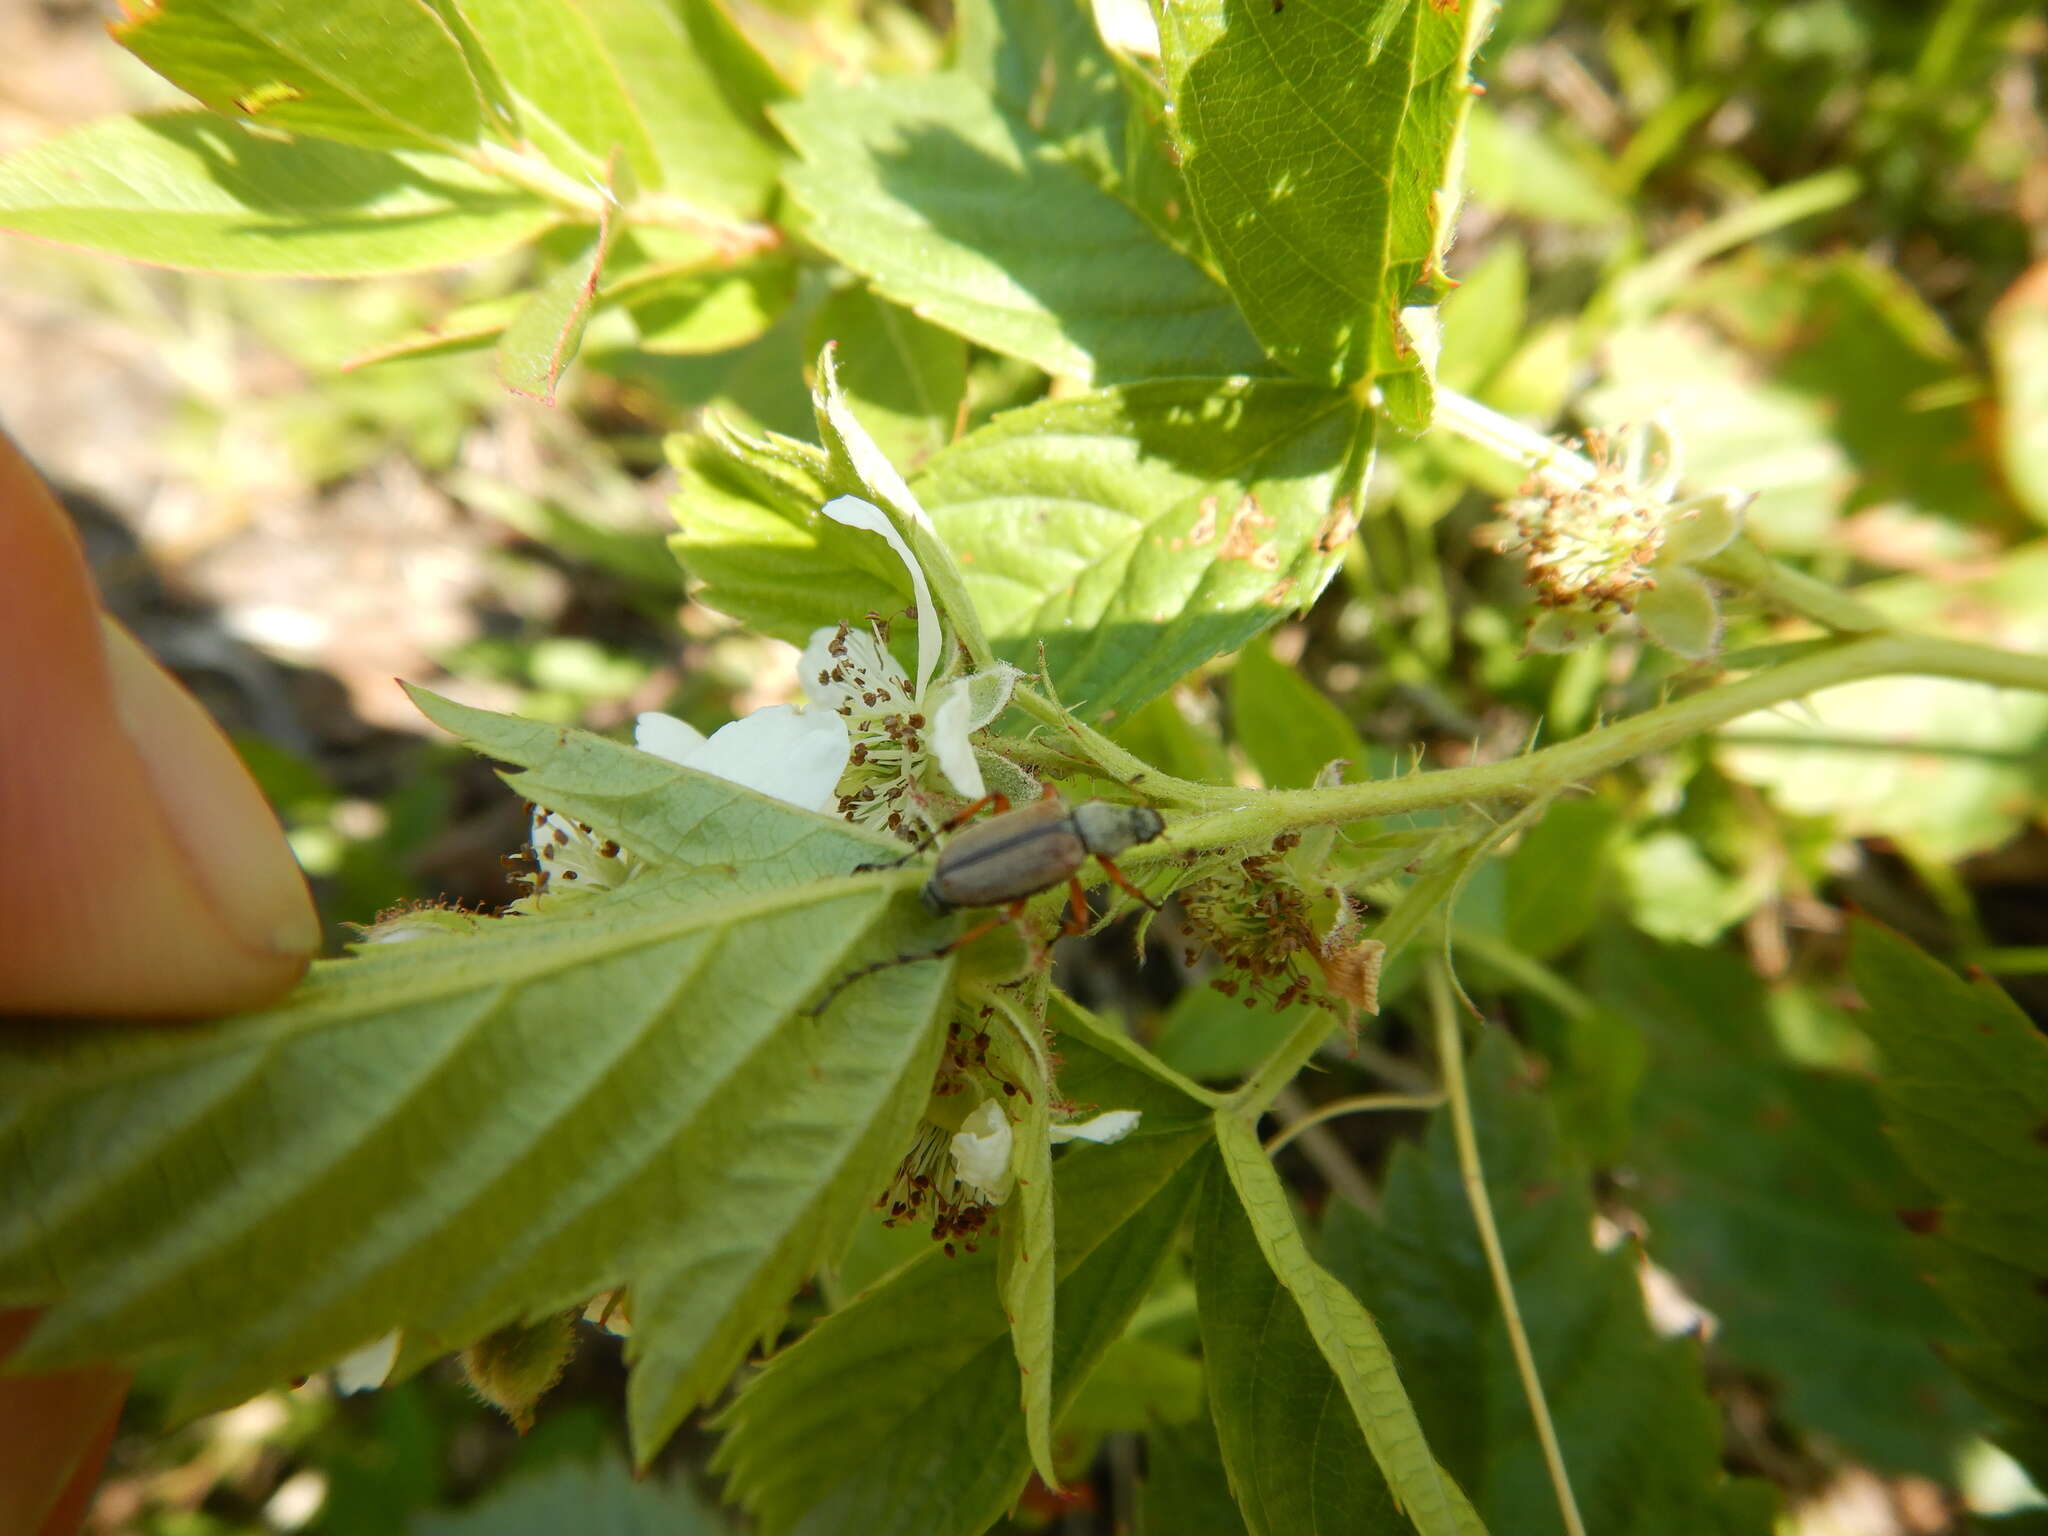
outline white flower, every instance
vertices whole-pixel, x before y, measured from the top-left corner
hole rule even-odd
[[[914,677],[906,677],[887,649],[887,624],[860,631],[846,625],[816,630],[803,654],[799,674],[813,703],[844,718],[854,734],[851,760],[860,781],[839,799],[840,808],[851,820],[903,830],[908,822],[931,823],[920,784],[926,762],[935,764],[951,792],[967,800],[981,799],[987,788],[970,738],[1005,710],[1020,672],[1008,664],[934,683],[943,644],[927,580],[906,541],[883,511],[858,497],[841,496],[821,509],[825,517],[881,536],[904,563],[912,585],[917,626],[917,658]]]
[[[963,1120],[960,1131],[952,1137],[950,1146],[955,1176],[969,1198],[986,1205],[998,1205],[1006,1200],[1014,1184],[1011,1162],[1015,1134],[1000,1104],[995,1099],[986,1099]]]
[[[725,779],[800,808],[823,811],[831,807],[851,749],[846,724],[837,714],[824,710],[802,711],[786,704],[759,709],[729,723],[707,738],[679,718],[657,712],[644,712],[637,718],[635,739],[638,749],[690,768]]]
[[[760,709],[727,724],[708,737],[680,719],[660,712],[643,712],[636,720],[635,745],[648,754],[724,779],[806,810],[831,810],[851,749],[845,722],[831,710],[803,711],[783,705]],[[572,889],[585,892],[612,889],[633,876],[642,862],[611,839],[602,839],[588,826],[537,805],[532,808],[530,858],[536,894]]]

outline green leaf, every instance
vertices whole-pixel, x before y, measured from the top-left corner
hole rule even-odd
[[[1505,936],[1514,947],[1538,959],[1548,959],[1571,947],[1587,934],[1600,917],[1602,896],[1614,877],[1608,859],[1621,825],[1617,810],[1604,800],[1565,798],[1552,804],[1533,828],[1528,830],[1505,862]]]
[[[764,211],[782,165],[779,147],[764,110],[788,90],[732,21],[720,0],[567,0],[617,78],[656,163],[643,182],[692,208],[744,219]],[[552,81],[546,98],[564,112],[574,81]]]
[[[1146,1434],[1147,1476],[1140,1495],[1137,1528],[1140,1536],[1248,1536],[1247,1527],[1231,1492],[1214,1425],[1206,1411],[1189,1424],[1154,1424]]]
[[[367,148],[454,150],[483,137],[484,108],[462,47],[442,16],[424,0],[351,0],[345,5],[308,5],[296,0],[156,0],[113,29],[116,39],[170,81],[222,115],[240,114],[269,127]]]
[[[1905,1161],[1939,1196],[1939,1207],[1913,1213],[1915,1257],[1974,1338],[1948,1356],[1963,1377],[1998,1413],[2038,1476],[2048,1447],[2048,1038],[1990,981],[1965,982],[1888,929],[1864,920],[1853,930],[1852,973],[1868,1011],[1862,1017],[1884,1060],[1879,1083],[1891,1135]]]
[[[1020,1399],[1032,1467],[1047,1487],[1059,1486],[1052,1442],[1055,1380],[1056,1267],[1054,1178],[1050,1139],[1052,1086],[1046,1071],[1017,1072],[1006,1066],[1013,1080],[1027,1084],[1022,1103],[1010,1110],[1015,1137],[1012,1166],[1017,1183],[1001,1219],[997,1256],[998,1294],[1010,1326],[1013,1350],[1020,1375]],[[1015,1041],[1004,1041],[1003,1056],[1012,1060],[1023,1054]],[[1032,1049],[1031,1056],[1042,1063],[1043,1051]]]
[[[431,1513],[415,1515],[406,1528],[410,1536],[555,1536],[572,1531],[579,1536],[724,1536],[732,1528],[704,1506],[685,1483],[636,1479],[624,1460],[608,1457],[590,1464],[564,1460],[534,1473],[517,1475],[497,1485],[488,1496],[457,1513]]]
[[[1197,1230],[1196,1278],[1212,1408],[1232,1485],[1250,1531],[1281,1536],[1304,1530],[1406,1531],[1402,1510],[1422,1536],[1483,1531],[1468,1501],[1434,1459],[1391,1355],[1371,1317],[1344,1286],[1311,1258],[1290,1210],[1287,1195],[1249,1122],[1222,1109],[1215,1120],[1224,1169],[1211,1175]]]
[[[1154,1047],[1160,1057],[1177,1070],[1201,1081],[1234,1081],[1245,1077],[1281,1046],[1306,1019],[1309,1005],[1296,1005],[1277,1013],[1263,1006],[1247,1008],[1242,999],[1228,997],[1207,986],[1190,986],[1176,998],[1160,1028]]]
[[[978,343],[1083,381],[1265,372],[1266,360],[1227,295],[1202,269],[1157,236],[1141,217],[1097,185],[1089,172],[959,74],[890,79],[853,88],[822,86],[775,114],[802,160],[785,178],[791,195],[808,216],[807,236],[870,281],[877,292]]]
[[[857,284],[838,289],[821,304],[810,321],[808,352],[814,355],[827,343],[836,343],[837,377],[841,388],[882,453],[905,474],[913,474],[955,435],[966,385],[967,347],[960,338]]]
[[[1471,1094],[1487,1188],[1519,1305],[1585,1528],[1609,1536],[1659,1536],[1672,1531],[1770,1534],[1775,1499],[1767,1484],[1729,1481],[1720,1468],[1719,1409],[1705,1388],[1696,1341],[1658,1338],[1645,1312],[1633,1252],[1596,1250],[1591,1239],[1595,1210],[1585,1170],[1560,1144],[1553,1114],[1503,1035],[1488,1034],[1471,1063]],[[1535,1536],[1564,1529],[1466,1195],[1448,1111],[1437,1112],[1424,1149],[1396,1149],[1378,1219],[1338,1203],[1327,1222],[1325,1258],[1381,1321],[1438,1455],[1472,1494],[1492,1530]]]
[[[2048,270],[2036,265],[2007,291],[1990,315],[1985,332],[1997,393],[1997,428],[2000,465],[2004,479],[2016,499],[2037,522],[2048,523],[2048,275]]]
[[[786,258],[771,256],[735,267],[717,266],[682,269],[656,280],[633,284],[627,302],[639,334],[639,346],[647,352],[677,356],[721,352],[756,340],[786,312],[795,297],[798,270]]]
[[[493,66],[504,98],[514,113],[521,133],[564,170],[576,176],[601,173],[615,151],[622,155],[642,187],[658,187],[662,173],[658,151],[625,85],[618,62],[608,51],[591,14],[606,8],[580,5],[573,0],[456,0]]]
[[[749,1382],[725,1417],[728,1434],[713,1463],[765,1534],[862,1532],[866,1536],[978,1536],[1010,1506],[1025,1485],[1029,1466],[1017,1368],[988,1253],[948,1259],[934,1249],[811,1330]],[[1159,1136],[1146,1127],[1116,1147],[1075,1146],[1057,1164],[1058,1272],[1054,1400],[1069,1402],[1102,1353],[1119,1335],[1168,1253],[1200,1182],[1206,1136],[1198,1131]]]
[[[1415,429],[1429,422],[1429,387],[1398,316],[1416,287],[1440,284],[1449,213],[1443,189],[1467,101],[1467,66],[1492,9],[1385,0],[1375,9],[1307,0],[1276,8],[1266,0],[1199,0],[1160,8],[1161,44],[1175,110],[1171,119],[1197,221],[1218,266],[1271,356],[1304,378],[1334,387],[1395,374],[1383,384],[1396,420]]]
[[[1207,658],[1236,648],[1289,612],[1307,609],[1340,565],[1354,525],[1358,477],[1370,456],[1375,419],[1348,396],[1286,381],[1173,380],[1130,386],[1008,412],[935,457],[914,487],[962,570],[996,652],[1035,671],[1041,641],[1057,688],[1070,707],[1095,720],[1126,713],[1169,688]]]
[[[1362,772],[1367,753],[1355,729],[1338,708],[1296,669],[1275,660],[1268,645],[1261,641],[1245,647],[1232,670],[1230,700],[1234,735],[1269,788],[1306,788],[1316,784],[1323,768],[1341,759]]]
[[[623,1284],[631,1294],[629,1418],[643,1458],[776,1326],[791,1291],[838,1250],[900,1151],[932,1084],[947,966],[899,967],[844,995],[821,1024],[800,1011],[846,968],[930,943],[934,925],[886,878],[843,876],[874,843],[849,827],[598,738],[435,702],[432,711],[499,755],[529,765],[514,785],[654,861],[655,870],[608,893],[558,902],[549,916],[470,920],[472,932],[367,946],[356,958],[325,964],[280,1008],[179,1031],[79,1033],[58,1047],[17,1038],[0,1051],[0,1092],[14,1149],[0,1165],[0,1296],[54,1302],[23,1362],[172,1356],[181,1413],[224,1404],[322,1364],[394,1327],[448,1349]]]
[[[866,612],[900,612],[912,599],[906,568],[881,539],[821,516],[823,503],[843,491],[822,451],[772,434],[756,439],[717,430],[670,439],[670,451],[679,472],[679,488],[671,504],[681,531],[670,541],[677,558],[700,587],[698,600],[766,634],[802,646],[816,629],[859,620]]]
[[[1826,817],[1839,837],[1890,835],[1935,862],[1948,863],[2001,844],[2028,823],[2048,784],[2048,696],[1945,679],[1892,676],[1823,690],[1792,711],[1763,711],[1729,722],[1719,733],[1715,758],[1732,776],[1766,788],[1779,809],[1797,816]],[[2008,552],[1983,572],[1909,578],[1866,584],[1857,593],[1899,627],[1933,630],[1954,627],[1957,615],[1967,613],[1970,638],[2030,655],[2048,650],[2048,542],[2036,541]]]
[[[1713,1347],[1733,1363],[1778,1383],[1787,1420],[1829,1434],[1880,1466],[1940,1474],[1973,1417],[1934,1353],[1957,1332],[1925,1281],[1896,1213],[1928,1203],[1881,1130],[1874,1094],[1860,1078],[1790,1066],[1771,1040],[1762,987],[1739,958],[1714,951],[1654,945],[1612,927],[1596,939],[1591,991],[1641,1029],[1650,1046],[1630,1158],[1634,1202],[1647,1220],[1649,1253],[1720,1322]]]
[[[618,226],[608,201],[595,239],[577,258],[554,271],[507,324],[495,350],[499,376],[508,388],[552,406],[559,377],[575,354],[591,315],[601,275]]]
[[[197,111],[100,120],[0,160],[0,228],[155,264],[252,275],[363,276],[451,265],[526,243],[555,221],[556,211],[534,197],[449,158],[425,153],[382,152],[309,140],[284,142],[228,119]]]

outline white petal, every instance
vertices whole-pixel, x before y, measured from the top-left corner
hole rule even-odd
[[[1100,1114],[1088,1120],[1050,1127],[1050,1140],[1055,1143],[1077,1140],[1100,1144],[1110,1144],[1121,1140],[1139,1125],[1142,1112],[1134,1110],[1119,1110]]]
[[[905,564],[912,583],[917,616],[918,657],[913,693],[921,701],[938,663],[941,642],[939,620],[924,573],[906,541],[885,512],[860,498],[845,495],[825,504],[822,514],[844,525],[870,531],[884,538]]]
[[[955,1174],[960,1182],[974,1187],[993,1202],[998,1202],[1009,1193],[1011,1154],[1015,1135],[999,1103],[992,1099],[983,1101],[962,1123],[962,1128],[950,1141]]]
[[[799,711],[786,704],[759,709],[723,727],[692,752],[683,765],[725,779],[804,809],[826,810],[832,803],[851,751],[844,720],[828,710]]]
[[[678,764],[688,763],[690,754],[707,740],[704,735],[686,722],[666,713],[650,711],[637,716],[635,731],[635,745],[640,750]]]
[[[400,1344],[400,1332],[395,1330],[348,1354],[334,1364],[333,1375],[336,1389],[345,1395],[376,1389],[383,1385],[396,1361]]]
[[[847,683],[830,681],[830,674],[837,663],[829,648],[839,632],[838,626],[825,626],[814,631],[802,652],[799,662],[799,680],[812,706],[832,711],[854,697]]]
[[[963,678],[943,686],[937,703],[930,711],[924,737],[925,745],[956,793],[970,800],[980,800],[986,793],[985,784],[969,738],[971,729],[972,697]]]

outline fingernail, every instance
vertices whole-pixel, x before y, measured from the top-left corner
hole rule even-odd
[[[226,928],[241,945],[255,952],[295,957],[309,956],[320,948],[321,930],[305,882],[272,812],[234,750],[200,706],[119,625],[103,618],[101,626],[117,718],[135,747],[176,842]]]

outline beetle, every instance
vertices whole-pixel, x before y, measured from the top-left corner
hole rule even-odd
[[[1065,883],[1070,893],[1070,915],[1062,927],[1063,935],[1085,931],[1089,914],[1080,872],[1092,856],[1116,885],[1155,912],[1160,908],[1118,870],[1113,857],[1162,835],[1164,818],[1153,808],[1093,800],[1070,806],[1047,784],[1043,797],[1028,805],[1013,809],[1006,797],[996,793],[970,804],[903,858],[889,864],[859,866],[859,870],[894,869],[918,856],[940,835],[955,829],[987,807],[995,813],[987,820],[952,837],[941,850],[920,897],[934,917],[974,908],[1002,909],[937,950],[897,956],[857,969],[840,978],[807,1013],[818,1016],[846,986],[891,966],[944,957],[1005,923],[1021,921],[1029,898]]]

